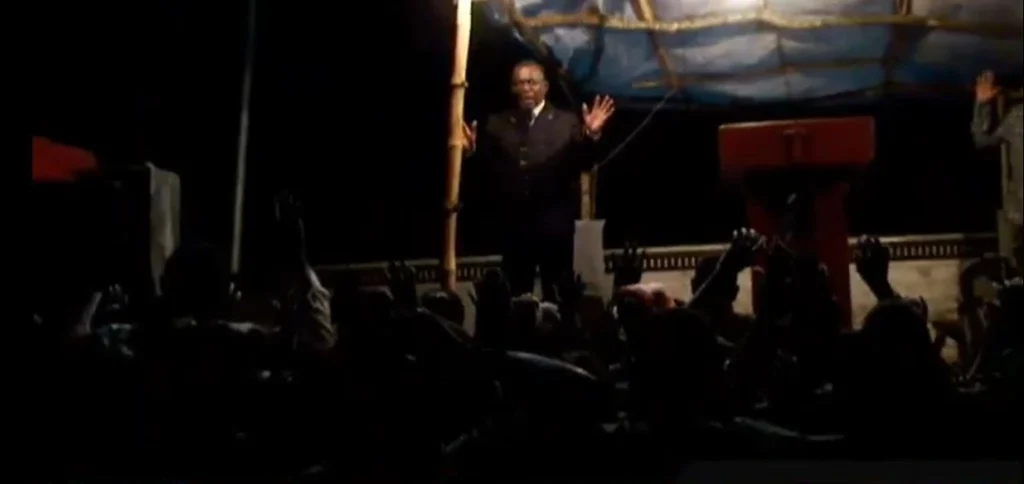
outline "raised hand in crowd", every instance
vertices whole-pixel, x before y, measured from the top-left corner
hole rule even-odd
[[[615,272],[614,271],[613,285],[616,289],[640,283],[644,270],[644,261],[646,253],[640,250],[637,242],[627,242],[624,247],[621,253],[613,257]]]
[[[854,263],[858,274],[879,301],[899,297],[891,287],[888,279],[891,256],[888,248],[883,245],[877,237],[863,236],[858,240],[854,255]]]
[[[743,228],[734,231],[730,245],[722,255],[715,270],[703,283],[702,287],[691,289],[694,295],[690,303],[690,307],[706,309],[715,305],[713,304],[734,289],[737,275],[742,271],[753,264],[757,251],[762,250],[765,245],[764,237],[755,230],[748,228]]]
[[[496,304],[500,306],[507,306],[511,299],[511,290],[508,282],[501,271],[497,269],[493,269],[487,271],[482,278],[474,281],[474,291],[470,296],[471,302],[479,309],[483,306],[492,306]]]
[[[760,250],[764,248],[766,243],[765,238],[755,230],[750,228],[743,228],[734,231],[732,239],[730,244],[719,263],[719,267],[730,271],[739,272],[750,267],[754,262],[755,254]]]
[[[397,306],[404,309],[410,309],[415,308],[418,304],[418,300],[416,290],[416,272],[403,261],[390,261],[386,273],[388,287]]]
[[[562,314],[563,320],[565,320],[566,315],[576,315],[580,307],[586,289],[586,285],[579,273],[571,272],[561,279],[558,289],[558,299],[557,303]]]
[[[763,266],[757,268],[763,276],[757,296],[754,302],[755,313],[758,322],[769,322],[775,325],[785,325],[792,314],[793,306],[793,281],[796,275],[796,261],[797,255],[782,242],[777,240],[767,249]],[[756,327],[766,327],[762,323]]]
[[[95,324],[104,324],[118,322],[122,323],[128,321],[129,316],[127,312],[130,306],[130,300],[128,295],[119,284],[114,284],[109,286],[101,293],[101,299],[95,313]]]
[[[287,192],[283,192],[275,198],[275,218],[280,249],[280,256],[286,267],[293,269],[304,270],[308,265],[304,223],[302,217],[300,204],[293,194]]]

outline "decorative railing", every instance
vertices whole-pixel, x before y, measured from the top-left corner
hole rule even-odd
[[[893,261],[967,259],[977,258],[986,253],[998,252],[998,242],[996,234],[946,234],[942,235],[927,235],[884,237],[880,240],[890,251]],[[726,243],[707,245],[694,245],[647,248],[644,253],[644,267],[647,272],[693,270],[701,259],[710,256],[720,256],[727,247]],[[330,286],[344,279],[368,286],[384,284],[387,262],[371,262],[358,264],[320,266],[316,268],[324,283]],[[472,281],[481,278],[487,270],[500,267],[501,256],[460,257],[457,269],[457,279],[461,282]],[[437,283],[439,274],[439,262],[435,259],[405,261],[411,267],[415,269],[417,282],[423,284]],[[606,250],[606,272],[615,271],[615,256],[621,253],[621,249]],[[857,240],[850,239],[851,250]]]

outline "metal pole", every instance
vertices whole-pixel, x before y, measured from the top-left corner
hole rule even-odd
[[[249,0],[248,5],[247,39],[246,44],[242,85],[241,107],[235,179],[232,244],[231,251],[231,273],[237,273],[240,267],[241,247],[243,221],[247,154],[249,131],[250,104],[256,35],[256,0]]]

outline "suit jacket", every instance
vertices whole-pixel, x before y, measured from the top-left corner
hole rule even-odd
[[[584,133],[580,118],[574,113],[554,108],[548,101],[537,116],[525,137],[521,126],[526,113],[510,110],[490,116],[479,135],[476,155],[484,173],[486,192],[494,209],[492,219],[498,226],[498,232],[505,236],[512,234],[536,236],[545,238],[571,236],[578,209],[579,173],[594,164],[594,141]]]

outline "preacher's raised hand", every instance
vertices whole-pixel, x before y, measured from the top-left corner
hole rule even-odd
[[[583,103],[582,110],[583,126],[587,135],[595,138],[600,135],[607,121],[615,113],[615,106],[614,102],[610,97],[598,95],[594,99],[590,105]]]
[[[475,151],[477,144],[477,121],[473,121],[468,124],[463,122],[462,126],[461,141],[463,150],[468,153],[471,153]]]

